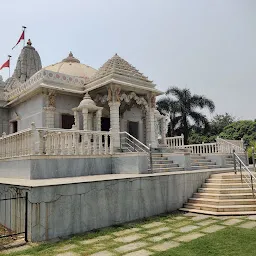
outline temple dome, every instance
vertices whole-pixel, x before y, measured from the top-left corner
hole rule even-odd
[[[72,52],[70,52],[67,58],[63,59],[62,61],[52,65],[50,65],[44,68],[46,70],[62,73],[68,75],[86,78],[89,78],[93,76],[97,71],[97,70],[87,65],[83,64],[81,64],[79,60],[73,56]]]

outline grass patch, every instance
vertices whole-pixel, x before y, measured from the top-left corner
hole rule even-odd
[[[192,241],[188,243],[185,243],[180,246],[161,253],[155,254],[157,256],[170,256],[168,255],[177,256],[221,256],[236,256],[238,255],[255,256],[256,254],[255,250],[256,246],[256,229],[246,229],[235,227],[229,227],[225,229],[205,236]]]

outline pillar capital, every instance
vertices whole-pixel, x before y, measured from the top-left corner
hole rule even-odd
[[[120,102],[110,102],[108,103],[109,107],[120,107]]]

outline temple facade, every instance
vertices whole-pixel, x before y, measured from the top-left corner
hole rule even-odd
[[[17,62],[13,75],[4,82],[0,79],[0,133],[11,134],[29,128],[33,122],[36,127],[71,129],[90,131],[110,131],[116,135],[120,132],[126,132],[143,143],[155,147],[164,141],[165,131],[165,117],[160,115],[156,108],[156,96],[163,94],[156,89],[156,85],[125,60],[116,54],[102,65],[98,70],[82,63],[70,52],[68,56],[60,62],[42,68],[40,56],[29,39],[27,44],[22,50]],[[115,136],[114,143],[115,148],[120,145],[120,136]]]

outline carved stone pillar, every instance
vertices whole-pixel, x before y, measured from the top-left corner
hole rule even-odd
[[[96,126],[95,127],[97,131],[101,131],[101,121],[102,113],[102,109],[98,109],[100,110],[97,110],[96,115]]]
[[[56,94],[54,90],[49,90],[47,96],[47,107],[44,108],[45,114],[45,126],[49,128],[55,128],[55,120],[56,102]]]
[[[88,130],[88,121],[87,123],[88,119],[88,109],[84,108],[82,111],[83,119],[83,130]]]
[[[146,131],[147,145],[151,144],[152,147],[157,147],[157,143],[155,133],[155,116],[154,114],[155,108],[149,108],[147,112],[146,119]]]
[[[74,115],[75,127],[76,129],[80,129],[80,125],[79,112],[76,110],[74,110]]]
[[[44,108],[45,114],[45,126],[49,128],[54,128],[55,126],[55,112],[56,108],[54,107],[53,107],[49,106],[51,107],[46,107]]]
[[[87,129],[89,130],[93,130],[93,113],[88,113],[88,118],[87,116],[88,121],[86,122],[88,122],[87,125]]]
[[[147,109],[146,118],[146,133],[147,145],[151,144],[152,147],[157,147],[158,145],[156,138],[155,125],[155,116],[156,102],[155,95],[151,94],[149,96],[148,94],[149,108]]]
[[[111,130],[114,136],[114,146],[115,148],[120,147],[120,135],[119,137],[120,127],[119,112],[120,102],[109,102],[110,112],[110,124]]]

